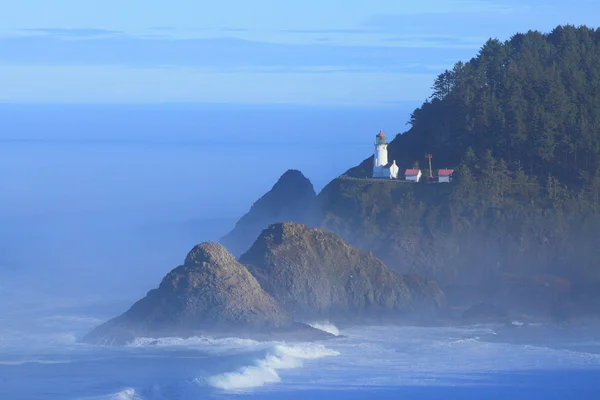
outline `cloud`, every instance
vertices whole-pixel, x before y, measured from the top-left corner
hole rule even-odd
[[[172,31],[176,30],[172,27],[166,26],[154,26],[149,28],[150,30],[159,31]]]
[[[494,13],[511,12],[520,6],[517,4],[511,4],[505,0],[506,1],[490,0],[455,0],[451,2],[453,6],[459,13],[477,13],[492,12]]]
[[[119,35],[123,32],[112,30],[101,29],[83,28],[72,29],[64,28],[26,28],[24,29],[20,29],[20,31],[24,32],[62,37],[79,38],[90,38],[110,36]]]
[[[371,73],[355,72],[322,73],[316,71],[308,73],[271,72],[267,73],[242,72],[233,74],[205,71],[194,68],[177,68],[172,71],[165,71],[158,68],[147,68],[79,66],[0,66],[0,90],[15,103],[27,102],[84,103],[160,103],[168,102],[255,103],[280,103],[320,105],[343,105],[374,106],[390,101],[409,101],[422,100],[429,95],[433,74],[394,73],[376,72]]]
[[[285,33],[302,34],[363,34],[376,33],[377,31],[373,29],[361,28],[356,28],[354,29],[292,29],[280,30],[279,32]]]
[[[458,36],[444,36],[412,35],[397,35],[382,39],[383,42],[393,43],[407,47],[430,47],[441,48],[439,47],[450,48],[479,49],[487,39],[485,36],[475,38]]]
[[[221,29],[220,27],[220,31],[225,32],[249,32],[249,29],[245,28],[226,27],[222,27]]]
[[[478,1],[463,1],[451,3],[454,8],[449,8],[450,2],[444,7],[432,7],[426,10],[419,10],[411,12],[390,14],[377,14],[369,17],[363,21],[363,28],[368,29],[377,29],[391,36],[412,35],[422,34],[427,35],[450,36],[460,38],[488,38],[498,38],[502,40],[508,40],[514,33],[536,30],[547,32],[560,24],[573,23],[597,26],[593,16],[600,10],[600,3],[582,5],[587,0],[573,0],[573,4],[569,7],[556,7],[552,3],[539,0],[518,1],[514,0],[504,0],[500,2]]]
[[[418,72],[418,66],[443,63],[450,59],[455,61],[469,59],[475,54],[472,46],[460,46],[450,43],[430,42],[415,46],[408,38],[406,42],[390,45],[364,45],[358,46],[342,45],[326,42],[307,44],[288,44],[253,41],[231,38],[204,38],[188,39],[176,38],[116,36],[99,37],[92,40],[65,40],[61,37],[44,35],[0,38],[0,65],[55,65],[153,67],[186,67],[205,68],[223,71],[256,70],[274,68],[280,71],[311,71],[319,68],[349,71]]]

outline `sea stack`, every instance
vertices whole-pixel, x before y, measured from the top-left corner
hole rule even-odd
[[[402,277],[389,269],[373,254],[363,251],[349,245],[333,234],[323,230],[296,223],[280,223],[271,225],[265,229],[248,252],[239,259],[258,280],[263,288],[268,292],[295,318],[302,319],[325,318],[341,321],[405,315],[417,306],[410,287],[405,283]],[[417,300],[422,301],[422,292]]]
[[[284,173],[270,190],[253,204],[248,213],[241,217],[232,231],[220,240],[234,255],[238,256],[249,249],[264,228],[273,223],[292,221],[311,225],[317,196],[312,183],[298,170],[290,169]]]
[[[152,290],[123,314],[101,325],[88,334],[83,340],[88,342],[112,344],[121,344],[140,336],[153,337],[175,336],[184,337],[199,335],[246,337],[260,339],[283,337],[310,339],[322,337],[326,335],[305,325],[294,322],[273,297],[264,291],[254,277],[220,244],[208,242],[195,246],[186,257],[184,264],[174,269],[164,277],[158,288]]]

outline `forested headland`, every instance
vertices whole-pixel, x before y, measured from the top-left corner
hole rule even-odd
[[[346,182],[334,181],[319,196],[325,208],[325,226],[354,243],[363,243],[400,270],[413,270],[446,282],[455,282],[482,276],[490,278],[507,273],[531,274],[550,273],[578,281],[600,280],[600,203],[600,30],[586,27],[560,26],[546,34],[535,31],[516,34],[506,41],[488,40],[475,57],[441,73],[433,83],[431,97],[411,114],[409,131],[396,136],[389,146],[389,160],[396,160],[402,171],[417,162],[425,166],[424,154],[432,154],[434,168],[455,168],[455,177],[451,190],[416,188],[408,191],[404,185],[381,188],[365,183],[359,192]],[[372,157],[346,172],[348,176],[365,177],[372,167]]]
[[[564,316],[563,305],[575,303],[578,310],[598,310],[600,305],[600,106],[600,30],[586,27],[560,26],[546,34],[534,31],[516,34],[506,41],[489,39],[474,58],[440,74],[433,82],[431,97],[411,114],[409,130],[396,136],[388,145],[389,160],[396,160],[401,172],[417,163],[426,166],[425,154],[433,154],[433,169],[452,168],[456,171],[452,183],[412,183],[364,178],[372,175],[373,156],[328,184],[308,207],[314,211],[306,221],[336,234],[349,243],[373,254],[399,273],[414,274],[437,281],[453,302],[491,301],[533,312],[547,312]],[[265,226],[277,216],[262,212],[259,219]],[[279,201],[273,197],[269,209]]]
[[[457,62],[452,70],[446,70],[435,79],[431,97],[411,114],[409,130],[395,138],[390,145],[390,159],[396,159],[400,165],[408,167],[416,161],[424,162],[423,155],[428,152],[434,155],[434,164],[438,167],[458,166],[467,157],[472,161],[474,155],[479,158],[493,157],[500,166],[500,160],[511,173],[521,172],[544,183],[550,178],[573,188],[582,188],[600,184],[600,30],[586,27],[560,26],[547,34],[534,31],[516,34],[504,42],[494,39],[487,40],[475,58],[467,62]],[[351,173],[357,174],[359,169],[352,169]],[[370,167],[364,163],[360,167]]]

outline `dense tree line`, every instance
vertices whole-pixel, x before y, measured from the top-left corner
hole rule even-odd
[[[329,207],[331,216],[326,222],[355,241],[373,249],[391,265],[397,264],[401,270],[411,269],[444,280],[486,271],[492,276],[497,272],[552,273],[582,281],[599,279],[600,236],[600,31],[584,27],[560,26],[547,34],[533,31],[515,35],[505,42],[489,39],[476,57],[465,63],[459,61],[452,70],[445,71],[434,80],[432,97],[412,113],[409,131],[396,137],[389,145],[389,158],[406,169],[419,160],[422,167],[426,164],[425,154],[433,154],[433,169],[445,167],[455,168],[455,179],[452,185],[415,185],[409,190],[403,184],[389,186],[389,194],[366,184],[354,196],[340,184],[336,205]],[[373,159],[369,159],[347,172],[351,176],[364,177],[371,172]],[[340,215],[340,201],[349,201],[347,215]]]
[[[588,184],[600,174],[600,30],[585,27],[559,26],[548,34],[532,31],[516,34],[504,42],[494,39],[488,40],[475,57],[466,63],[459,62],[450,70],[446,70],[434,80],[431,97],[411,114],[409,131],[396,137],[389,147],[391,159],[396,159],[401,166],[410,167],[419,159],[423,165],[425,152],[433,154],[434,167],[450,167],[459,165],[468,147],[481,157],[489,150],[494,158],[504,160],[510,170],[520,169],[542,181],[550,174],[569,186]]]
[[[456,165],[469,146],[479,156],[490,150],[493,157],[502,159],[512,168],[521,168],[529,174],[543,179],[549,174],[568,184],[588,183],[597,175],[600,164],[600,29],[594,30],[586,27],[560,26],[548,34],[531,31],[525,34],[517,34],[503,43],[495,39],[488,40],[475,58],[466,63],[458,62],[451,71],[447,70],[435,79],[432,97],[411,115],[412,129],[399,139],[399,145],[404,142],[415,151],[434,153],[443,164]]]

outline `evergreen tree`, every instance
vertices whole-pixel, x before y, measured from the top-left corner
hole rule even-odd
[[[600,166],[600,31],[585,27],[559,26],[546,35],[536,31],[515,35],[505,42],[494,39],[487,40],[475,58],[465,63],[459,61],[451,70],[446,70],[435,79],[430,99],[412,113],[410,119],[411,129],[393,140],[389,147],[391,157],[407,165],[411,164],[415,154],[432,153],[440,164],[458,166],[468,147],[480,155],[490,150],[492,157],[502,159],[509,165],[519,163],[527,174],[545,179],[549,173],[570,187],[590,184],[589,179]]]

